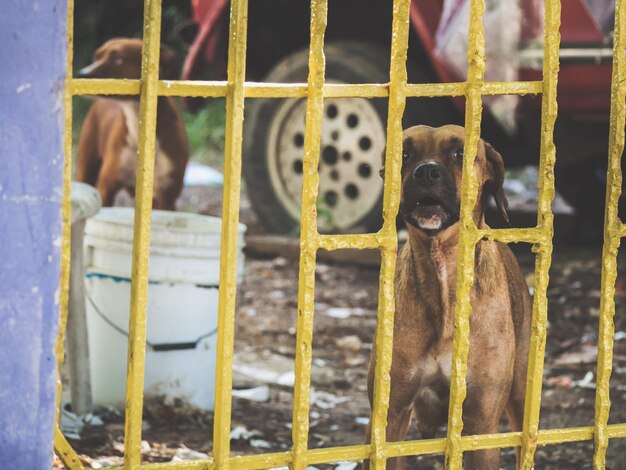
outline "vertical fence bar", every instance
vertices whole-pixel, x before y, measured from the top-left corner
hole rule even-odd
[[[54,443],[54,449],[56,454],[66,467],[71,470],[83,470],[83,466],[80,459],[58,427],[55,428]]]
[[[218,310],[218,326],[214,436],[214,445],[213,454],[217,467],[226,469],[229,465],[232,394],[232,364],[234,345],[234,333],[236,290],[236,268],[240,194],[244,108],[244,88],[246,55],[248,8],[248,0],[232,0],[229,32],[226,113],[224,180],[220,266],[220,280]]]
[[[306,456],[308,445],[310,398],[310,370],[312,358],[312,348],[315,289],[315,266],[319,235],[317,229],[317,201],[319,186],[319,177],[318,170],[323,110],[323,88],[325,75],[324,36],[327,22],[328,0],[311,0],[311,9],[309,67],[304,148],[300,253],[296,340],[295,373],[293,419],[292,423],[293,457],[292,470],[303,470],[306,466]]]
[[[67,13],[67,49],[66,74],[63,97],[64,111],[64,160],[63,183],[62,218],[61,266],[60,279],[59,312],[59,329],[56,346],[57,368],[57,375],[54,449],[67,467],[73,470],[83,468],[78,457],[61,432],[59,427],[62,386],[62,367],[65,357],[64,343],[69,310],[70,269],[71,263],[71,191],[72,169],[72,126],[73,114],[72,97],[74,26],[74,0],[68,0]]]
[[[557,85],[559,68],[560,22],[560,0],[545,0],[545,11],[543,81],[541,140],[540,149],[538,218],[537,222],[543,233],[543,239],[538,248],[535,266],[535,281],[531,332],[522,436],[521,463],[520,468],[528,470],[532,469],[538,434],[546,337],[547,311],[548,307],[547,292],[552,251],[553,219],[551,204],[554,197],[554,168],[556,156],[556,150],[553,139],[554,127],[557,115]]]
[[[67,48],[66,73],[63,96],[64,114],[64,159],[63,182],[62,215],[61,265],[60,278],[59,313],[59,331],[56,346],[57,368],[56,406],[54,429],[56,429],[59,422],[62,387],[61,367],[64,361],[64,342],[69,309],[69,296],[71,253],[71,190],[72,168],[72,92],[71,88],[73,63],[73,38],[74,4],[73,0],[68,0],[67,13]]]
[[[481,91],[486,65],[484,31],[482,20],[485,8],[484,0],[470,0],[470,25],[468,33],[468,76],[466,94],[466,109],[465,120],[466,134],[462,175],[462,186],[460,223],[461,225],[458,246],[458,262],[452,364],[450,384],[450,394],[446,451],[446,468],[453,470],[462,468],[462,454],[461,435],[463,428],[462,411],[466,393],[466,379],[470,329],[469,320],[471,312],[470,294],[474,279],[475,246],[477,242],[477,228],[473,219],[473,215],[478,195],[478,183],[474,164],[480,138],[480,131],[482,112],[482,100]]]
[[[392,361],[394,317],[395,306],[394,279],[397,251],[396,219],[399,206],[401,187],[400,175],[402,148],[402,118],[406,103],[407,72],[406,67],[410,18],[410,0],[394,0],[393,5],[392,39],[391,50],[389,95],[383,202],[383,216],[381,264],[379,283],[378,316],[376,335],[376,358],[373,407],[371,421],[371,450],[370,459],[374,470],[383,470],[387,464],[384,450],[386,443],[386,431],[390,392],[390,370]]]
[[[124,447],[124,469],[129,470],[138,467],[141,463],[141,441],[146,335],[147,300],[151,218],[156,137],[156,123],[158,98],[157,90],[159,67],[161,16],[161,0],[144,0],[144,16],[139,119],[137,172],[136,179],[136,196],[134,226],[130,316],[126,392],[125,436]]]
[[[624,85],[626,80],[626,68],[624,62],[624,53],[626,46],[626,36],[623,30],[623,24],[626,19],[626,1],[616,0],[613,59],[613,75],[612,79],[608,167],[607,174],[607,187],[605,211],[604,242],[602,256],[603,261],[598,342],[597,381],[595,404],[593,469],[605,469],[606,452],[608,445],[607,425],[610,408],[610,396],[609,385],[612,367],[614,335],[615,295],[615,283],[617,275],[617,256],[621,238],[621,222],[618,215],[618,204],[621,193],[622,179],[621,160],[624,149],[626,115]]]

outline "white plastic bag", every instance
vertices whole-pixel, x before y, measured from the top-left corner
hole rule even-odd
[[[485,0],[486,11],[483,20],[485,35],[487,64],[486,62],[485,81],[515,81],[518,77],[518,69],[517,52],[520,46],[522,17],[519,0]],[[468,0],[444,0],[442,15],[435,38],[435,52],[449,69],[461,80],[466,79],[468,67],[468,37],[470,5]],[[484,100],[485,104],[507,132],[514,133],[516,129],[515,115],[518,99],[516,95],[500,95],[496,96],[486,96]]]

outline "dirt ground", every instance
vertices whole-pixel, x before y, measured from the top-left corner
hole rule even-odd
[[[260,393],[270,391],[266,401],[254,401],[235,397],[233,401],[231,449],[234,454],[252,454],[287,450],[291,447],[292,363],[295,353],[295,334],[298,268],[297,261],[284,258],[256,259],[248,257],[238,300],[236,328],[234,388],[243,389],[261,386]],[[366,395],[366,374],[376,322],[378,269],[323,263],[317,265],[313,352],[310,448],[330,447],[362,443],[369,411]],[[557,245],[554,250],[549,289],[549,323],[541,409],[541,429],[594,425],[595,367],[601,267],[599,247],[587,248]],[[166,405],[158,400],[148,400],[145,407],[144,462],[163,462],[195,455],[190,450],[211,454],[213,413],[192,409],[180,403]],[[97,468],[110,464],[120,464],[123,447],[123,421],[121,416],[111,412],[103,415],[104,426],[85,426],[81,439],[69,441],[87,463]],[[626,279],[619,278],[617,286],[616,344],[611,389],[612,404],[610,423],[626,422],[626,302]],[[535,460],[537,469],[591,469],[592,441],[539,448]],[[626,441],[618,440],[611,443],[607,457],[607,470],[626,469]],[[528,245],[513,246],[531,288],[533,284],[534,256]],[[443,469],[443,457],[411,458],[408,469]],[[242,204],[242,219],[255,232],[261,231],[245,199]],[[515,456],[511,448],[502,451],[502,468],[514,469]],[[217,207],[210,205],[199,208],[206,213],[218,213]],[[419,438],[413,428],[409,438]],[[619,260],[622,269],[626,260]]]

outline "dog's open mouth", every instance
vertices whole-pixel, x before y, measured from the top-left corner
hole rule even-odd
[[[426,207],[441,206],[441,203],[437,200],[431,197],[426,197],[422,199],[417,201],[416,206],[418,206],[422,208]]]
[[[428,231],[436,231],[441,229],[449,215],[449,213],[441,202],[441,201],[431,197],[426,197],[417,201],[414,213],[417,228]]]
[[[429,234],[434,234],[450,225],[452,217],[452,211],[448,209],[447,205],[441,200],[431,195],[420,198],[415,202],[413,207],[405,206],[404,217],[407,222],[415,227],[424,231]]]

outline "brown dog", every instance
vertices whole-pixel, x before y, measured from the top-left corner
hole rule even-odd
[[[457,248],[459,236],[460,189],[463,159],[464,131],[462,127],[449,125],[439,128],[420,126],[410,128],[403,133],[402,190],[400,212],[406,222],[409,237],[398,257],[395,278],[395,319],[391,376],[391,391],[386,438],[391,442],[404,440],[412,415],[416,418],[418,428],[423,438],[432,438],[438,428],[447,422],[450,381],[454,310],[456,302]],[[476,245],[475,266],[475,282],[471,292],[470,343],[467,378],[467,397],[463,409],[464,435],[496,433],[502,413],[506,410],[513,431],[520,431],[522,426],[531,318],[531,299],[523,276],[514,255],[507,246],[499,242],[481,241]],[[481,139],[475,164],[480,188],[478,202],[473,215],[477,227],[485,227],[484,211],[489,197],[494,197],[502,216],[508,221],[506,200],[502,189],[504,167],[501,155]],[[465,470],[499,470],[499,449],[470,452],[464,455]],[[368,381],[369,395],[372,404],[375,361],[375,350],[370,365]],[[404,468],[403,459],[389,459],[388,468]],[[371,436],[368,425],[367,442]]]
[[[124,189],[134,196],[137,155],[139,119],[139,96],[120,96],[113,98],[97,98],[87,114],[80,133],[78,147],[76,180],[97,187],[104,206],[112,206],[117,193]],[[180,116],[171,97],[158,97],[156,132],[157,137],[154,178],[153,207],[157,209],[174,210],[176,201],[182,189],[184,174],[189,155],[187,136]],[[120,78],[139,79],[141,74],[141,58],[142,42],[138,39],[121,38],[109,40],[95,52],[93,63],[78,72],[79,78]],[[162,46],[160,54],[161,79],[176,79],[176,57],[170,49]]]

